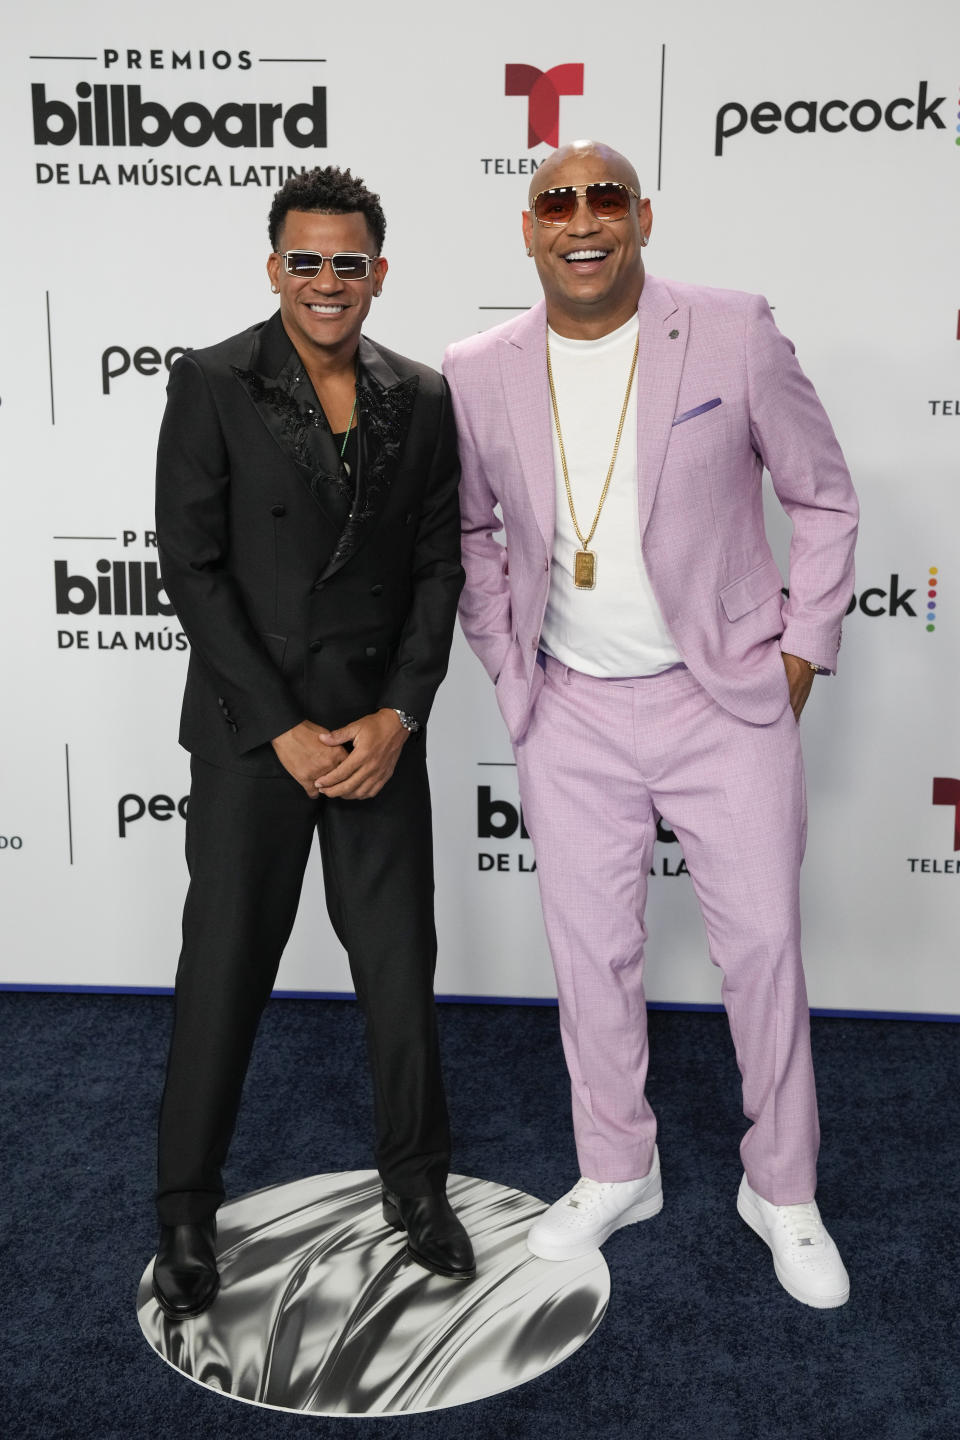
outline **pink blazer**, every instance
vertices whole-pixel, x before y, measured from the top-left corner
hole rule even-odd
[[[639,305],[638,502],[644,560],[662,613],[688,668],[721,706],[751,723],[768,724],[781,714],[789,699],[780,649],[835,670],[843,615],[853,592],[853,551],[859,510],[850,477],[828,418],[762,296],[661,281],[647,274]],[[495,682],[500,707],[513,740],[523,735],[543,677],[535,660],[548,591],[555,513],[552,419],[545,360],[546,312],[542,302],[520,317],[449,347],[444,362],[459,429],[464,588],[459,608],[464,634]],[[788,600],[764,530],[761,486],[764,465],[793,526]],[[493,537],[501,528],[499,505],[505,546]]]

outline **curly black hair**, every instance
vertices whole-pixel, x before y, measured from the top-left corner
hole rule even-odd
[[[271,247],[276,252],[280,231],[287,213],[291,210],[331,214],[362,213],[371,232],[377,254],[382,250],[386,227],[386,222],[378,195],[369,191],[360,177],[353,177],[349,169],[327,166],[291,176],[275,194],[268,218],[268,228]]]

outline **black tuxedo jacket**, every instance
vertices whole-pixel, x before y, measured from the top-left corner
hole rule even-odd
[[[359,453],[354,476],[347,476],[305,370],[277,315],[217,345],[183,355],[171,369],[157,465],[157,532],[163,581],[192,646],[179,733],[183,746],[209,763],[254,774],[275,775],[280,767],[268,741],[307,717],[332,729],[383,706],[400,708],[424,723],[446,668],[463,572],[460,563],[456,433],[445,383],[437,373],[361,337],[358,360]]]

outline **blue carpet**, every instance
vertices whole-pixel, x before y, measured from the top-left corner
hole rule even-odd
[[[651,1015],[652,1062],[648,1093],[659,1118],[666,1208],[658,1218],[615,1235],[604,1249],[613,1280],[610,1308],[596,1336],[568,1362],[525,1387],[471,1406],[408,1418],[350,1421],[285,1415],[220,1399],[180,1377],[153,1354],[139,1332],[134,1305],[137,1283],[156,1241],[152,1210],[154,1126],[172,1006],[162,997],[0,994],[4,1179],[1,1199],[3,1430],[19,1440],[208,1440],[212,1437],[329,1437],[584,1440],[955,1440],[960,1434],[960,1337],[958,1331],[960,1108],[957,1026],[826,1018],[813,1022],[823,1133],[819,1204],[851,1271],[852,1300],[840,1311],[816,1312],[791,1301],[777,1285],[766,1249],[735,1214],[739,1139],[744,1129],[732,1048],[722,1015],[661,1012]],[[287,1000],[272,1003],[261,1029],[228,1174],[231,1195],[324,1170],[369,1168],[370,1107],[360,1016],[350,1002]],[[441,1023],[455,1139],[454,1168],[553,1199],[572,1183],[576,1169],[555,1010],[536,1007],[442,1006]]]

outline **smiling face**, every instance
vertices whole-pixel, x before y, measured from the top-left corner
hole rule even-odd
[[[363,280],[340,279],[334,272],[328,258],[341,251],[374,255],[376,246],[363,213],[329,214],[291,210],[285,217],[277,242],[280,251],[270,254],[267,264],[270,281],[279,288],[281,317],[288,336],[307,366],[326,367],[349,363],[356,351],[362,326],[375,293],[379,293],[388,267],[382,256],[371,263],[369,275]],[[286,273],[281,253],[295,250],[317,251],[326,258],[321,270],[313,279],[305,279]]]
[[[595,217],[584,196],[580,196],[573,217],[565,226],[540,224],[529,210],[522,215],[525,244],[531,248],[545,295],[549,323],[557,333],[573,338],[597,338],[625,324],[637,307],[644,280],[641,246],[652,225],[649,201],[630,198],[630,212],[622,219],[608,223]],[[617,181],[639,192],[640,185],[632,165],[618,152],[592,142],[583,142],[558,149],[537,171],[530,186],[530,199],[545,189],[566,185],[581,186],[595,182]]]

